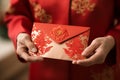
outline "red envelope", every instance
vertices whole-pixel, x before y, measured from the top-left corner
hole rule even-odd
[[[76,60],[83,59],[86,58],[81,55],[82,52],[87,46],[88,41],[89,37],[89,33],[90,29],[89,27],[77,26],[72,26],[56,24],[35,23],[34,22],[32,31],[31,36],[32,40],[38,49],[38,53],[36,53],[39,57],[39,55],[43,57],[56,59],[67,60]]]

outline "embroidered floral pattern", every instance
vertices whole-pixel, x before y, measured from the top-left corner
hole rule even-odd
[[[53,28],[51,32],[50,33],[54,40],[55,39],[57,41],[61,41],[65,39],[65,38],[69,36],[68,31],[67,33],[67,29],[63,28],[60,26]]]
[[[33,2],[33,4],[31,0],[31,3],[33,7],[35,20],[38,21],[45,23],[51,23],[52,21],[52,16],[46,13],[46,12],[40,5],[40,4]]]
[[[72,2],[71,9],[77,13],[78,14],[86,15],[85,14],[87,13],[85,12],[90,12],[94,10],[95,4],[96,3],[92,3],[91,0],[72,0]]]

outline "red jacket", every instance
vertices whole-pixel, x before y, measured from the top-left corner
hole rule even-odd
[[[115,39],[116,43],[115,47],[113,48],[106,59],[105,63],[98,65],[94,65],[90,67],[83,67],[78,65],[74,65],[70,62],[62,61],[58,60],[46,59],[44,61],[40,62],[32,63],[30,69],[30,80],[118,80],[120,79],[119,75],[120,71],[120,0],[70,0],[62,0],[64,1],[58,0],[11,0],[11,5],[10,9],[7,14],[5,20],[7,22],[8,28],[9,37],[13,40],[15,47],[16,45],[16,38],[19,33],[24,32],[30,34],[31,32],[33,22],[50,23],[56,24],[77,25],[84,26],[88,26],[91,28],[90,39],[89,43],[90,42],[95,38],[108,35],[112,35]]]

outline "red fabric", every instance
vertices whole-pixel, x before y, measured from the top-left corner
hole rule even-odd
[[[119,75],[120,71],[120,24],[120,1],[118,0],[108,0],[110,1],[104,0],[63,0],[65,1],[57,0],[11,0],[11,8],[9,12],[6,16],[5,20],[8,24],[8,32],[10,37],[13,41],[16,47],[16,39],[17,35],[21,32],[25,32],[29,34],[30,34],[32,27],[33,22],[37,21],[38,22],[45,22],[57,24],[75,25],[86,26],[90,26],[91,28],[90,39],[90,43],[94,38],[102,36],[111,35],[115,38],[116,42],[116,46],[111,51],[108,56],[105,63],[100,65],[96,65],[89,67],[83,67],[78,65],[74,65],[70,62],[55,60],[45,59],[45,61],[41,62],[32,63],[30,69],[30,80],[118,80],[120,79]],[[114,19],[117,19],[117,23],[115,26],[114,23]],[[77,4],[81,4],[77,8],[76,6]],[[89,1],[84,3],[84,1]],[[82,7],[82,2],[83,2],[83,6]],[[115,61],[115,57],[116,55],[116,59]],[[113,65],[108,65],[111,64]]]

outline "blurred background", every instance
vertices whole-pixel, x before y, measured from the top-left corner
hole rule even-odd
[[[19,62],[16,56],[14,49],[14,47],[10,39],[8,38],[6,25],[3,20],[5,15],[5,12],[8,10],[9,6],[9,0],[0,0],[0,80],[28,80],[29,67],[27,66],[30,64],[26,63],[23,63]]]

